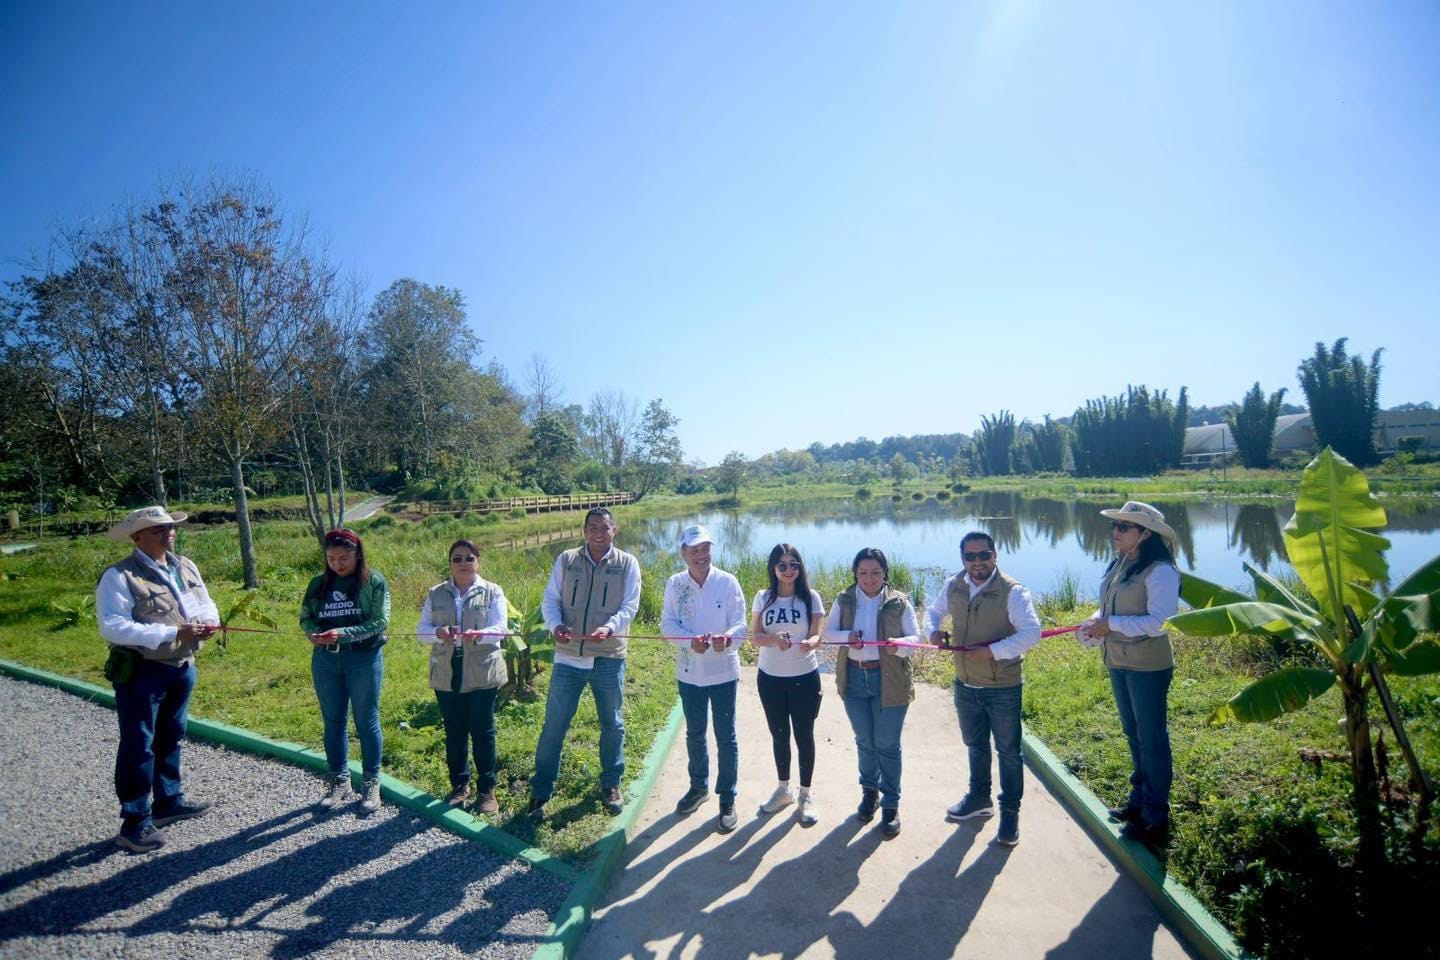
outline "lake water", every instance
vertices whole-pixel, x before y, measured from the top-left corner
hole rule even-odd
[[[746,553],[766,554],[776,542],[795,543],[810,565],[849,564],[858,549],[872,545],[926,573],[927,592],[960,566],[958,543],[966,531],[981,530],[995,538],[1003,569],[1036,592],[1050,592],[1066,572],[1078,578],[1083,593],[1093,595],[1110,551],[1110,523],[1097,512],[1106,504],[1027,497],[1013,493],[985,492],[917,502],[888,499],[806,501],[735,510],[707,511],[691,517],[628,522],[619,539],[624,549],[676,553],[680,529],[689,522],[703,522],[716,538],[720,566],[727,558]],[[1293,501],[1277,500],[1259,504],[1222,501],[1169,502],[1154,500],[1178,535],[1180,569],[1223,585],[1249,589],[1249,581],[1240,564],[1245,560],[1272,574],[1289,573],[1281,531],[1293,513]],[[1392,542],[1387,554],[1393,585],[1440,552],[1440,506],[1428,501],[1420,506],[1388,505],[1389,525],[1382,533]]]

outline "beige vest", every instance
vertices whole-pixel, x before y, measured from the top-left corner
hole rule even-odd
[[[968,582],[963,575],[952,578],[947,593],[947,603],[952,622],[952,645],[969,646],[991,643],[1015,632],[1008,615],[1008,595],[1017,582],[998,570],[990,580],[972,599]],[[957,680],[965,685],[991,687],[1013,687],[1022,684],[1022,657],[1003,660],[976,660],[957,650],[953,655]]]
[[[432,621],[436,627],[459,627],[464,630],[481,630],[499,590],[481,578],[478,582],[479,588],[468,594],[461,612],[461,623],[456,623],[455,588],[449,580],[430,589],[427,601]],[[506,638],[497,638],[482,646],[471,641],[461,645],[463,663],[460,693],[481,689],[497,688],[507,683],[508,675],[502,649]],[[453,646],[436,642],[431,645],[429,675],[431,689],[447,692],[451,690]]]
[[[133,553],[110,568],[119,572],[133,599],[131,615],[134,620],[141,623],[181,626],[187,623],[173,591],[174,587],[165,577],[139,561]],[[190,663],[201,644],[181,644],[175,641],[167,641],[156,648],[126,647],[141,654],[144,658],[178,666]],[[198,589],[202,582],[196,566],[188,558],[171,555],[189,592]]]
[[[1147,637],[1131,637],[1111,631],[1103,638],[1102,647],[1104,663],[1108,668],[1139,671],[1157,671],[1174,667],[1173,651],[1168,633]],[[1148,598],[1144,577],[1149,568],[1137,572],[1129,580],[1121,581],[1127,565],[1121,560],[1106,574],[1101,583],[1101,610],[1104,617],[1146,615]]]
[[[905,706],[914,700],[913,666],[909,658],[898,656],[894,648],[878,647],[881,677],[881,707]],[[905,597],[903,593],[888,588],[877,616],[877,624],[880,636],[873,639],[884,640],[904,636],[903,619]],[[840,608],[839,628],[847,632],[853,628],[856,606],[855,585],[838,595],[836,603]],[[845,692],[848,670],[849,648],[841,645],[836,664],[836,678],[837,690],[842,698]]]
[[[627,642],[623,637],[598,640],[578,639],[603,626],[622,606],[627,571],[633,569],[638,578],[638,563],[632,555],[613,547],[605,559],[594,565],[588,557],[588,547],[582,546],[565,552],[561,594],[561,611],[563,623],[576,634],[577,640],[571,642],[574,656],[626,657]]]

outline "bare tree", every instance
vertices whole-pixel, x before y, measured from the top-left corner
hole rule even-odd
[[[625,466],[639,419],[638,401],[629,399],[622,390],[601,391],[592,395],[587,412],[587,435],[582,443],[587,454],[604,463],[617,472]]]
[[[525,380],[530,391],[527,400],[527,417],[530,423],[534,424],[547,415],[553,415],[563,403],[564,391],[561,378],[544,356],[538,353],[531,353]]]
[[[315,313],[314,295],[315,267],[306,257],[304,227],[288,228],[272,194],[252,178],[228,178],[166,196],[147,215],[165,241],[171,266],[165,285],[181,343],[175,359],[200,391],[197,403],[185,408],[191,434],[203,438],[230,470],[245,588],[259,586],[245,479],[245,462],[252,452],[276,439],[284,421],[276,415],[284,400],[285,375]]]

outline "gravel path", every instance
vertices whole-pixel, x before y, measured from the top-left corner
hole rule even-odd
[[[131,855],[112,843],[119,823],[112,778],[117,735],[114,712],[54,689],[0,677],[0,957],[208,958],[213,957],[530,957],[569,888],[562,881],[441,830],[409,812],[388,804],[368,819],[357,817],[353,806],[328,816],[313,812],[321,780],[298,768],[192,742],[185,745],[184,778],[191,797],[216,803],[208,816],[168,827],[169,844],[154,855]]]

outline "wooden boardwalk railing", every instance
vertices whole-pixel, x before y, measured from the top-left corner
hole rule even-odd
[[[596,507],[607,507],[631,503],[634,499],[633,493],[621,492],[499,498],[465,501],[421,501],[389,504],[390,512],[419,514],[425,516],[436,514],[482,513],[506,512],[519,508],[528,513],[539,513],[586,510]]]

